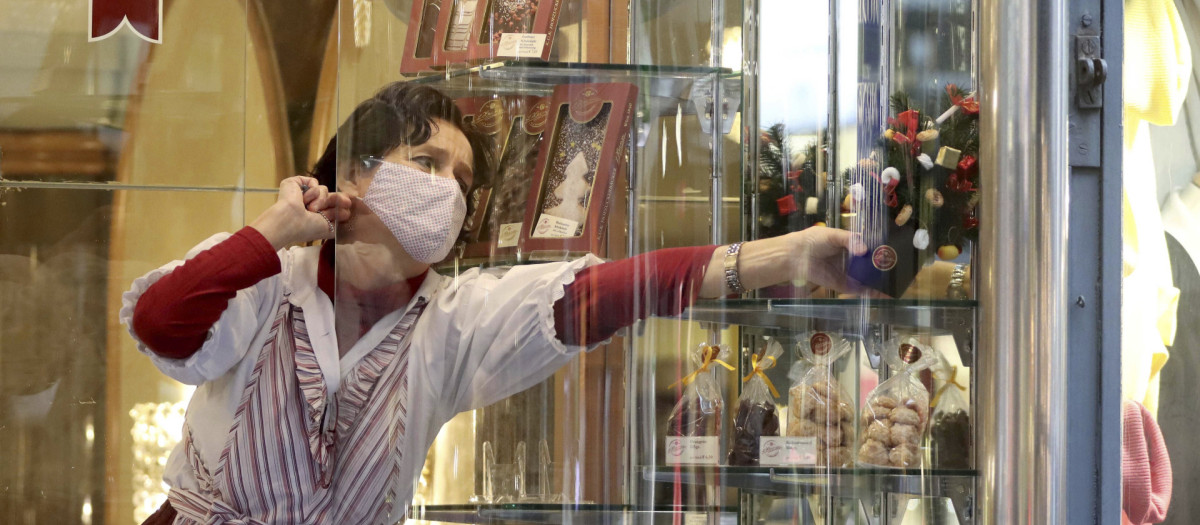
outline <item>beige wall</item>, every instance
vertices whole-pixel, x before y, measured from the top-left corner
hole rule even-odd
[[[116,192],[110,251],[110,306],[119,304],[120,296],[134,278],[161,264],[182,257],[191,246],[217,232],[237,230],[272,202],[278,177],[291,170],[276,152],[289,150],[278,126],[278,97],[272,69],[261,67],[256,39],[248,36],[249,21],[244,3],[228,0],[175,0],[167,3],[163,44],[152,47],[130,105],[117,174],[117,183],[150,188]],[[189,390],[161,374],[134,347],[133,342],[118,324],[115,306],[109,309],[108,386],[108,524],[135,523],[132,493],[133,444],[131,410],[136,403],[183,401]]]

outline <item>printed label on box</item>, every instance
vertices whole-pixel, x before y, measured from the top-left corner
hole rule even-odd
[[[684,525],[706,525],[708,522],[708,516],[706,513],[696,512],[690,512],[685,514]]]
[[[760,437],[760,457],[759,462],[760,466],[782,466],[815,465],[817,461],[817,437]]]
[[[718,465],[719,437],[667,437],[665,449],[666,457],[665,465]]]
[[[497,243],[497,247],[503,248],[508,247],[513,247],[517,246],[520,234],[522,223],[510,223],[500,225],[499,233]]]
[[[503,57],[523,58],[526,57],[541,57],[546,39],[546,34],[528,33],[503,33],[496,52],[496,56]]]
[[[575,237],[578,230],[579,223],[576,221],[543,213],[540,218],[531,237],[538,238],[562,238]]]
[[[476,13],[477,2],[464,0],[460,2],[456,2],[454,8],[446,42],[445,49],[451,51],[465,51],[468,46],[471,29]]]

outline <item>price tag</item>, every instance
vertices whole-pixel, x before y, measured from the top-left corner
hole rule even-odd
[[[575,237],[578,229],[578,222],[573,220],[557,217],[543,212],[534,230],[532,237],[537,238],[560,238]]]
[[[518,58],[529,57],[541,57],[546,39],[546,34],[526,33],[504,33],[501,37],[496,53],[497,56]]]
[[[666,465],[718,465],[719,449],[719,437],[666,437]]]
[[[706,513],[694,512],[685,513],[684,525],[708,525],[708,516]]]
[[[817,461],[817,437],[760,437],[760,457],[759,462],[760,466],[782,466],[815,465]]]
[[[497,243],[497,247],[513,247],[517,246],[520,234],[520,231],[523,223],[509,223],[500,225],[499,233]]]

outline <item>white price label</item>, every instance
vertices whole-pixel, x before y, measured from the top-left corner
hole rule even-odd
[[[500,57],[511,57],[515,58],[532,57],[541,57],[546,39],[546,34],[526,33],[503,33],[497,48],[496,55]]]
[[[719,437],[667,437],[665,445],[666,465],[718,465],[719,453]]]
[[[523,223],[509,223],[500,225],[499,233],[497,243],[497,247],[503,248],[506,247],[513,247],[517,246],[520,234],[520,231]]]
[[[544,213],[543,212],[534,230],[532,237],[537,238],[560,238],[575,237],[577,232],[579,223],[573,220],[567,219]]]
[[[761,437],[759,462],[760,466],[782,466],[815,465],[817,461],[817,437]]]

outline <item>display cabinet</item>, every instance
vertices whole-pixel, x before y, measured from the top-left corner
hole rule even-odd
[[[974,449],[977,309],[968,276],[972,259],[978,174],[957,169],[961,157],[978,157],[976,78],[975,7],[967,0],[932,3],[844,2],[802,6],[782,1],[605,3],[609,19],[592,21],[598,3],[565,1],[549,59],[498,56],[428,65],[409,80],[435,86],[473,108],[490,99],[496,115],[473,109],[477,123],[503,122],[508,130],[497,130],[499,171],[479,203],[474,246],[443,263],[443,272],[565,259],[590,251],[610,260],[665,247],[731,242],[780,235],[821,224],[854,230],[908,264],[906,278],[879,280],[869,298],[847,298],[797,282],[742,298],[699,302],[678,318],[645,320],[536,388],[467,415],[434,445],[412,518],[436,522],[975,523],[978,474]],[[621,95],[604,99],[629,125],[610,128],[596,148],[621,155],[589,178],[588,220],[605,219],[607,228],[577,227],[583,242],[538,243],[535,237],[550,172],[571,170],[546,165],[562,148],[553,137],[566,124],[587,122],[571,112],[585,90],[615,90]],[[697,365],[720,392],[704,440],[670,428],[695,387]],[[834,418],[801,402],[810,371],[842,386],[847,417],[814,432],[804,426]],[[877,385],[902,385],[920,418],[910,426],[864,415],[894,388],[871,394]],[[760,378],[777,394],[759,403],[776,423],[766,432],[745,428],[743,388]],[[897,234],[899,206],[886,201],[894,192],[879,176],[888,167],[901,168],[913,227]],[[532,133],[537,121],[539,160],[532,174],[514,177],[515,153]],[[814,365],[811,339],[821,333],[842,348],[838,359]],[[726,347],[728,371],[688,357],[704,347]],[[925,354],[916,372],[896,353],[911,344]],[[956,134],[927,142],[922,151],[915,136],[928,128]],[[862,450],[868,442],[886,448],[879,466]],[[956,175],[974,187],[952,194],[947,181]],[[923,202],[927,189],[946,192],[946,203]],[[941,244],[913,246],[918,228]],[[757,457],[765,447],[783,454],[767,462]],[[608,46],[584,41],[601,34]],[[881,438],[875,421],[889,425]]]

